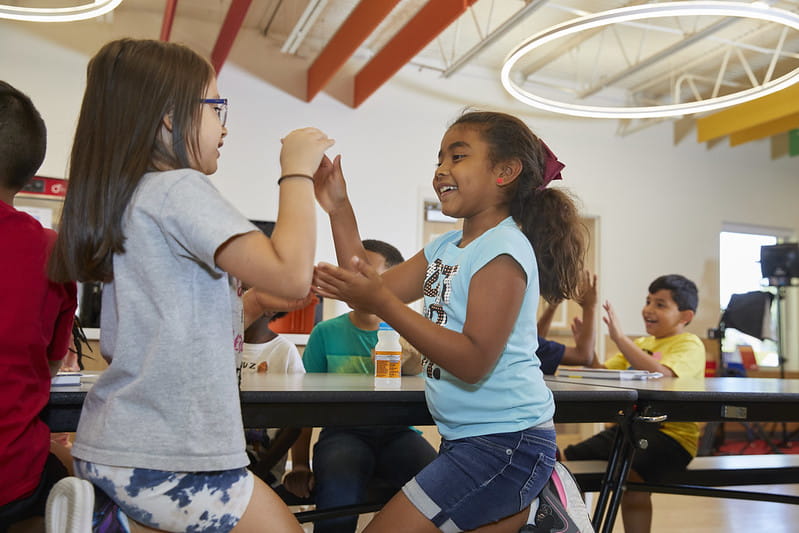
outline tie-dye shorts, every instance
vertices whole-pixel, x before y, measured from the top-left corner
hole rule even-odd
[[[138,468],[117,467],[92,463],[74,459],[75,475],[91,482],[106,493],[130,519],[148,527],[168,531],[203,531],[228,532],[237,524],[248,506],[253,490],[254,482],[252,473],[245,468],[225,471],[207,472],[171,472]]]

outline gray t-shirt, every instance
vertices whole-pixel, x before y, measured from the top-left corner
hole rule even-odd
[[[89,392],[84,403],[72,455],[83,460],[112,466],[145,468],[170,471],[211,471],[238,468],[248,465],[239,400],[237,371],[243,342],[242,285],[215,265],[215,251],[233,236],[259,230],[222,197],[204,174],[188,169],[145,174],[124,214],[125,253],[114,255],[114,281],[103,286],[101,320],[101,352],[112,362]]]

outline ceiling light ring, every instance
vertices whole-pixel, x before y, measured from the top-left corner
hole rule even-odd
[[[0,4],[0,19],[5,19],[32,22],[68,22],[88,19],[100,16],[112,11],[121,4],[123,0],[92,0],[86,3],[69,7],[33,8]]]
[[[509,53],[503,64],[500,75],[503,86],[514,98],[531,106],[562,114],[594,118],[633,119],[680,116],[724,108],[767,95],[799,82],[799,69],[763,85],[721,97],[716,97],[696,102],[640,107],[618,107],[579,105],[548,99],[525,90],[512,79],[511,72],[516,63],[533,50],[554,40],[582,31],[640,19],[682,16],[731,16],[757,19],[781,24],[799,31],[799,15],[763,4],[744,4],[726,1],[679,1],[677,2],[648,4],[618,8],[572,19],[543,30],[524,41]]]

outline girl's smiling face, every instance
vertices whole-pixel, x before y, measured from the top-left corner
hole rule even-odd
[[[491,162],[489,146],[475,127],[454,126],[447,131],[442,139],[433,184],[435,190],[441,203],[443,213],[451,217],[464,218],[472,216],[489,207],[495,206],[499,197],[496,181],[500,174],[498,167]]]
[[[223,144],[223,139],[227,134],[227,130],[222,124],[215,108],[216,104],[202,103],[198,136],[198,144],[199,154],[193,156],[195,169],[200,171],[207,175],[215,173],[218,165],[217,161],[220,155],[219,149]],[[219,95],[215,76],[208,85],[204,98],[209,99],[218,99]]]

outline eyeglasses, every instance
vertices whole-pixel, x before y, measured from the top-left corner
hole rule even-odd
[[[228,98],[218,98],[216,99],[201,99],[200,102],[204,104],[211,104],[214,106],[213,108],[217,115],[222,126],[225,126],[228,112]]]

